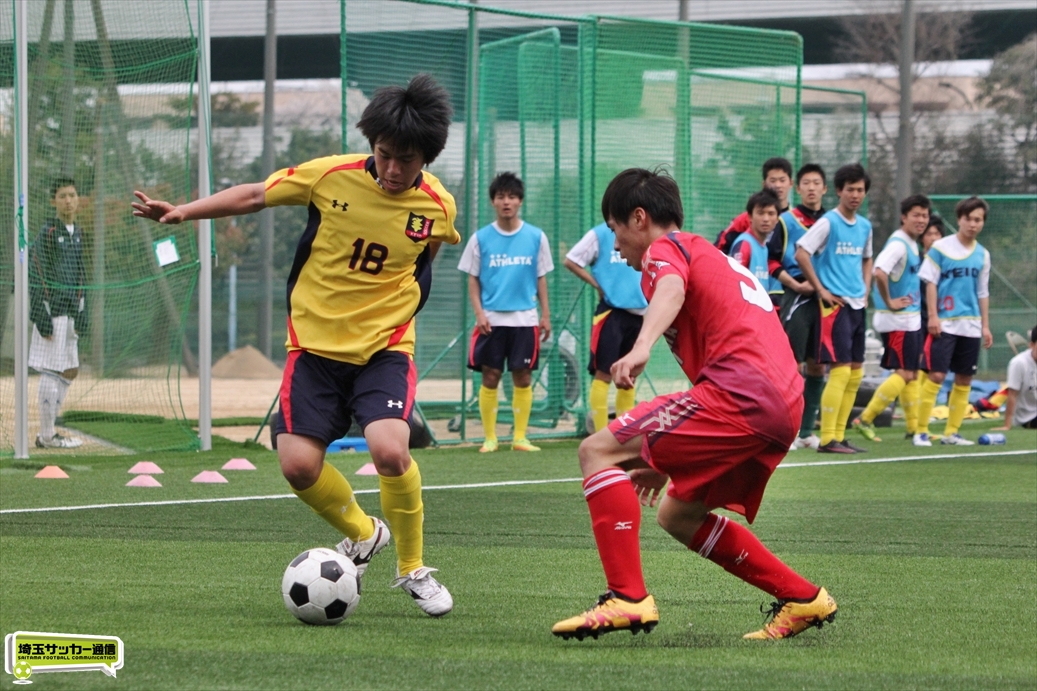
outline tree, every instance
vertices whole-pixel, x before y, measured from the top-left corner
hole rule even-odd
[[[1020,43],[994,57],[989,75],[981,83],[983,101],[997,111],[1016,147],[1021,186],[1020,191],[1034,191],[1037,187],[1037,32]]]

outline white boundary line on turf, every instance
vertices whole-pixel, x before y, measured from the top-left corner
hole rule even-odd
[[[119,503],[53,507],[6,509],[0,511],[0,515],[55,512],[132,507],[182,505],[284,499],[294,498],[296,494],[278,494],[231,497]],[[850,465],[964,458],[972,456],[981,456],[985,458],[1011,456],[1037,453],[1033,450],[1013,450],[988,453],[943,454],[835,461],[824,461],[801,463],[782,463],[778,468],[797,468],[821,466]],[[457,489],[467,489],[548,484],[575,482],[582,482],[583,478],[560,478],[541,480],[520,480],[462,484],[424,486],[422,491]],[[353,494],[369,494],[378,493],[378,489],[356,489]]]

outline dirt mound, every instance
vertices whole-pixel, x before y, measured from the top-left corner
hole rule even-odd
[[[279,379],[282,375],[281,369],[267,358],[253,346],[248,345],[231,352],[219,359],[212,367],[212,378],[231,379]]]

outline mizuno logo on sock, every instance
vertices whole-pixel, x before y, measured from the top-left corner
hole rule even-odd
[[[620,530],[632,530],[632,521],[621,521],[615,523],[615,530],[619,531]]]
[[[748,550],[743,550],[735,560],[735,564],[740,565],[749,555]]]

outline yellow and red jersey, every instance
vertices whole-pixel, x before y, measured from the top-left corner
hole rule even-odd
[[[423,171],[413,187],[395,196],[384,191],[377,182],[372,155],[339,155],[321,158],[273,173],[266,181],[266,206],[297,205],[309,207],[309,220],[298,245],[288,280],[288,350],[305,350],[333,360],[363,365],[378,351],[391,350],[414,354],[415,331],[414,318],[427,299],[431,283],[431,261],[430,240],[457,244],[461,238],[455,227],[456,209],[454,199],[434,176]]]

